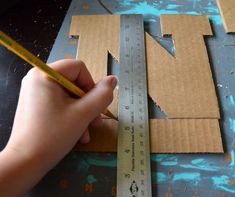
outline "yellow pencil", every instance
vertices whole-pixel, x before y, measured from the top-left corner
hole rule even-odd
[[[0,32],[0,44],[1,44],[20,57],[33,66],[36,67],[42,71],[46,74],[52,79],[56,81],[61,85],[72,93],[79,97],[85,96],[85,92],[83,91],[73,83],[66,78],[62,75],[53,69],[51,68],[42,61],[15,41],[1,31]],[[107,116],[116,120],[118,119],[108,110],[106,108],[103,112],[103,114]]]

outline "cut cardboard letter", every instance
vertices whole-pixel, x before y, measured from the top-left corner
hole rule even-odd
[[[164,48],[148,35],[146,35],[146,48],[148,71],[149,94],[165,113],[170,118],[220,118],[219,110],[214,86],[208,58],[203,36],[212,34],[208,18],[205,16],[181,15],[161,15],[161,23],[163,35],[172,35],[174,41],[176,53],[176,57],[171,56]],[[103,76],[107,75],[107,56],[109,51],[118,61],[119,57],[120,16],[116,15],[88,15],[86,16],[73,16],[70,32],[70,36],[80,36],[77,58],[85,62],[95,81],[100,80]],[[114,96],[114,101],[110,108],[113,113],[117,116],[117,98]]]
[[[181,15],[163,15],[161,18],[161,26],[163,35],[172,35],[176,52],[175,58],[167,52],[162,46],[146,33],[146,53],[148,76],[149,95],[165,113],[169,119],[165,120],[151,119],[150,123],[151,152],[156,153],[183,153],[199,152],[222,153],[223,149],[218,120],[220,116],[219,109],[208,58],[203,36],[212,34],[208,18],[205,16]],[[75,36],[79,36],[79,42],[77,58],[84,61],[96,82],[107,75],[108,52],[116,59],[119,60],[120,33],[120,16],[116,15],[87,15],[85,16],[73,16],[70,31],[70,35]],[[104,124],[101,128],[95,129],[90,128],[91,142],[86,145],[77,144],[79,145],[75,148],[80,151],[103,152],[116,152],[117,146],[117,128],[118,122],[111,119],[103,119]],[[114,101],[112,105],[108,107],[110,111],[117,115],[117,90],[114,95]]]
[[[229,33],[235,33],[235,1],[233,0],[217,0],[217,4],[219,8],[223,21],[223,24],[226,32]]]
[[[203,35],[212,35],[208,18],[205,16],[181,15],[160,15],[162,35],[171,35],[174,42],[175,50],[175,57],[171,56],[165,49],[150,36],[146,33],[146,51],[149,83],[148,85],[150,97],[156,102],[169,118],[218,118],[220,117],[218,104],[209,63],[206,47],[204,42]]]

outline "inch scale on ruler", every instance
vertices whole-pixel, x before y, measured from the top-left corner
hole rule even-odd
[[[118,105],[119,112],[118,116],[119,120],[118,139],[118,147],[117,180],[117,197],[151,197],[151,180],[150,157],[149,130],[148,115],[147,86],[145,52],[144,34],[143,19],[142,15],[121,15],[121,33],[120,38],[121,42],[120,53],[120,64],[119,87],[119,107]]]

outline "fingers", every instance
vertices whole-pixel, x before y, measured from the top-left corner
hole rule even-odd
[[[82,89],[86,92],[89,92],[85,96],[81,98],[74,101],[71,107],[75,113],[79,113],[80,120],[83,124],[88,126],[92,122],[92,126],[97,126],[101,124],[101,120],[98,115],[110,104],[113,98],[113,89],[115,88],[117,81],[116,77],[112,76],[105,77],[103,80],[101,80],[96,86],[89,72],[85,66],[83,62],[75,60],[61,60],[48,65],[67,78],[75,83],[78,87]],[[81,143],[85,143],[89,142],[90,138],[88,130],[81,136]],[[35,69],[36,76],[43,76],[47,79],[46,75],[39,70]]]
[[[85,132],[84,132],[79,140],[79,142],[83,144],[87,144],[90,140],[90,134],[89,129],[86,129]],[[99,115],[92,121],[90,126],[94,127],[98,127],[102,125],[103,122],[100,115]]]
[[[93,120],[112,102],[113,96],[113,90],[117,84],[117,80],[115,76],[108,76],[106,77],[105,77],[90,91],[83,97],[76,102],[75,106],[79,112],[83,115],[83,120],[88,124]]]
[[[60,60],[53,63],[49,64],[50,67],[54,69],[67,78],[71,81],[72,81],[80,88],[86,92],[93,88],[95,84],[90,74],[85,65],[82,61],[76,60],[70,60],[66,59],[68,60]]]

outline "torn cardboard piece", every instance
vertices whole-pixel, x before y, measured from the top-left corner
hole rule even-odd
[[[212,153],[223,153],[223,149],[218,120],[214,119],[180,119],[164,120],[150,119],[150,125],[151,153],[194,153],[192,152],[201,153],[205,152]],[[90,143],[85,145],[81,144],[77,144],[75,149],[79,151],[86,152],[116,152],[117,150],[118,122],[114,120],[110,119],[105,119],[104,124],[102,128],[94,129],[90,129],[91,140]]]
[[[204,16],[180,15],[165,15],[161,17],[161,23],[163,30],[163,35],[172,34],[176,50],[176,57],[171,56],[167,51],[146,33],[146,44],[148,75],[149,94],[165,113],[170,118],[174,118],[174,120],[150,120],[150,132],[151,132],[153,152],[165,153],[194,152],[223,152],[223,150],[218,121],[220,117],[217,100],[205,44],[203,39],[203,35],[212,35],[208,18]],[[117,61],[119,57],[120,16],[116,15],[89,15],[85,16],[74,16],[71,25],[70,34],[74,36],[79,36],[78,58],[84,61],[96,81],[107,75],[107,57],[108,50]],[[80,151],[105,152],[115,152],[116,148],[117,122],[109,119],[104,119],[105,124],[103,128],[91,131],[92,142],[88,145],[78,145]],[[109,108],[112,113],[117,114],[117,97],[114,98],[113,106]],[[173,143],[175,136],[180,139],[178,144]],[[205,143],[205,136],[208,140]]]
[[[235,1],[233,0],[216,0],[217,4],[221,14],[222,20],[223,18],[223,24],[226,32],[229,33],[235,33]]]

